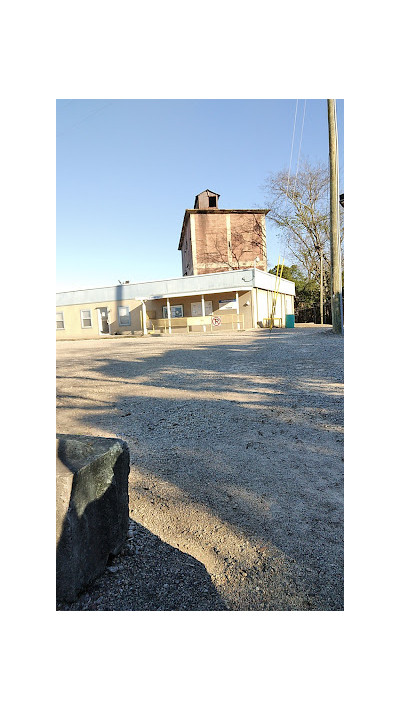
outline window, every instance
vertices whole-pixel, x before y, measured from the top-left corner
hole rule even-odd
[[[183,305],[171,305],[170,309],[171,311],[171,318],[176,318],[183,317]],[[168,318],[167,307],[168,306],[163,306],[162,308],[163,314],[163,318]]]
[[[56,328],[57,330],[62,329],[64,329],[64,321],[63,312],[56,312]]]
[[[131,319],[130,315],[129,306],[118,306],[118,321],[120,326],[130,326],[131,324]]]
[[[91,328],[92,326],[91,311],[89,310],[81,310],[81,327],[84,328]]]
[[[209,207],[216,207],[216,196],[209,196]]]

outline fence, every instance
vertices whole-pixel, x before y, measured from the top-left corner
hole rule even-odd
[[[310,323],[321,324],[320,313],[320,305],[312,305],[314,306],[303,308],[295,308],[295,319],[297,323]],[[323,316],[324,324],[332,324],[331,307],[330,301],[324,303],[323,308]]]
[[[321,323],[320,314],[320,305],[318,304],[312,305],[314,306],[301,308],[295,307],[295,319],[297,323],[311,323],[319,324]],[[332,319],[331,303],[330,299],[323,303],[323,318],[324,324],[332,324]],[[342,295],[343,315],[344,320],[344,292]]]
[[[244,330],[244,316],[241,314],[223,314],[194,317],[185,317],[154,319],[149,319],[150,323],[150,330],[164,330],[164,333],[174,329],[185,329],[188,333],[192,328],[212,331],[221,329],[224,330]]]

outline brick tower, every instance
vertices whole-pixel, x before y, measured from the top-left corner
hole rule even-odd
[[[183,276],[195,275],[239,269],[250,268],[254,267],[254,261],[258,256],[257,268],[266,271],[266,243],[265,216],[269,210],[219,209],[218,204],[219,194],[207,189],[196,196],[193,209],[186,209],[178,248],[181,252],[182,258],[182,272]]]

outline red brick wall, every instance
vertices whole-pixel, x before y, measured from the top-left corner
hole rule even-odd
[[[261,259],[256,266],[260,269],[266,269],[265,248],[252,242],[263,242],[265,235],[263,228],[265,221],[265,215],[226,213],[214,212],[216,213],[195,214],[195,234],[197,265],[197,274],[218,272],[228,270],[232,268],[240,268],[253,267],[254,260],[257,256]],[[227,215],[230,219],[230,236],[227,229]]]

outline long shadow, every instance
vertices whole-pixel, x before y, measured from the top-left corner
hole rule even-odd
[[[83,591],[74,603],[57,603],[57,610],[80,611],[94,610],[109,611],[223,611],[228,609],[213,585],[204,565],[191,556],[163,542],[160,538],[138,523],[130,519],[129,536],[120,553],[111,560],[105,572]]]
[[[67,376],[85,382],[92,377],[104,388],[113,388],[113,409],[88,400],[79,410],[79,423],[89,428],[100,428],[126,440],[130,447],[132,468],[140,474],[132,479],[131,497],[140,497],[150,507],[156,488],[162,492],[172,485],[179,505],[191,503],[201,506],[257,542],[272,543],[302,567],[306,585],[325,600],[331,609],[341,609],[343,604],[343,509],[342,490],[343,466],[340,448],[342,416],[334,386],[341,381],[340,342],[327,336],[326,343],[318,346],[318,360],[314,358],[315,339],[313,333],[290,334],[286,332],[272,338],[260,333],[251,341],[219,344],[188,342],[187,346],[173,347],[164,341],[160,352],[153,355],[138,343],[118,344],[117,357],[106,357],[97,351],[91,365],[81,358],[82,373]],[[331,374],[332,354],[336,354],[337,373]],[[60,395],[60,404],[68,406],[68,394]],[[293,348],[297,349],[299,358],[293,361]],[[142,486],[147,477],[151,486]],[[97,390],[94,382],[89,395]]]

